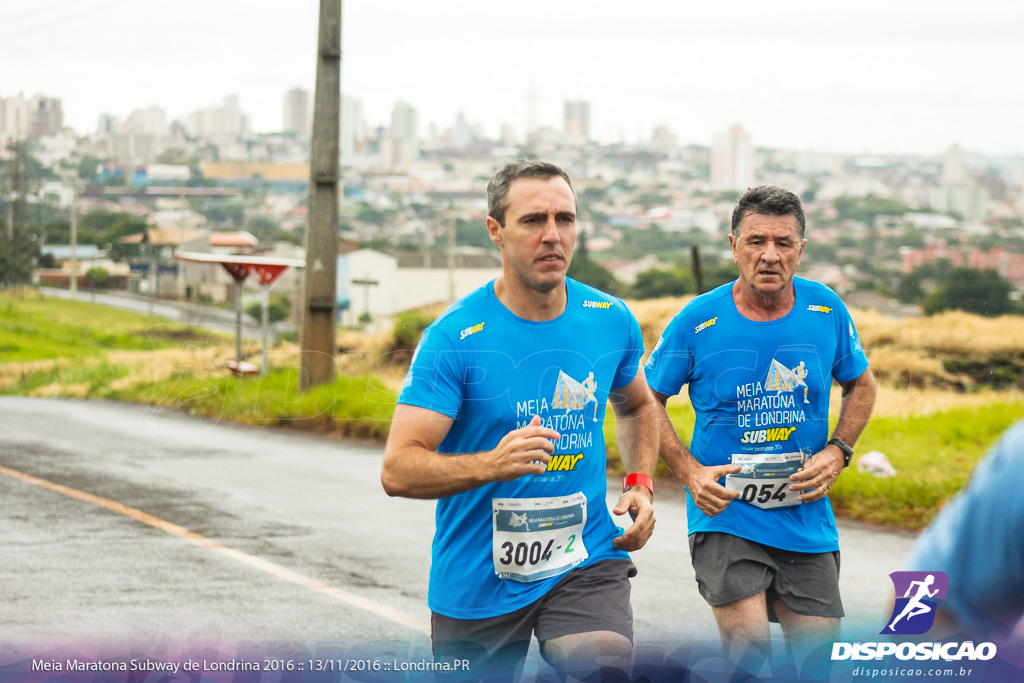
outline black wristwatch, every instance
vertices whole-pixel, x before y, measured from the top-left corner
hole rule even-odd
[[[843,441],[837,438],[832,438],[827,443],[827,445],[834,445],[840,449],[843,453],[844,459],[844,468],[849,466],[853,452],[853,448]]]

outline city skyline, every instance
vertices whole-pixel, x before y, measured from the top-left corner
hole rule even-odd
[[[664,125],[683,143],[710,145],[715,135],[736,123],[750,133],[756,146],[835,152],[941,154],[951,145],[992,155],[1024,154],[1024,135],[1019,124],[1024,98],[1012,67],[1024,61],[1024,9],[1018,3],[990,0],[964,5],[948,2],[860,3],[855,7],[825,7],[806,1],[764,4],[735,0],[710,7],[654,0],[623,15],[618,3],[567,1],[553,5],[527,0],[510,10],[461,0],[426,5],[388,0],[350,0],[344,4],[342,91],[361,100],[367,124],[389,126],[394,105],[404,100],[417,110],[421,137],[431,123],[451,128],[460,112],[494,139],[506,123],[523,133],[529,121],[561,130],[565,101],[590,102],[591,136],[602,142],[648,140],[655,126]],[[173,120],[218,104],[233,92],[257,133],[283,130],[282,97],[296,86],[313,92],[318,2],[297,0],[282,14],[279,3],[182,0],[171,14],[152,0],[58,0],[38,2],[7,0],[0,12],[0,97],[44,95],[62,99],[66,124],[80,133],[95,133],[100,114],[110,113],[123,120],[133,111],[158,105]]]

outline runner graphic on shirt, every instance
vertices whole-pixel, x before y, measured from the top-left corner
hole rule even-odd
[[[807,371],[804,361],[800,361],[798,366],[791,369],[787,368],[777,360],[773,359],[765,381],[765,390],[774,390],[777,394],[784,391],[793,392],[798,385],[804,387],[804,403],[810,403],[808,396],[809,387],[805,382]]]
[[[573,410],[583,410],[586,404],[592,402],[594,406],[593,421],[597,421],[598,402],[596,398],[597,385],[592,371],[582,382],[576,381],[563,371],[559,371],[552,403],[552,408],[565,408],[567,414]]]

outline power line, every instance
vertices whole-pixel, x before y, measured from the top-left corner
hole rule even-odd
[[[48,6],[40,6],[37,4],[33,6],[31,11],[23,13],[19,15],[9,16],[4,16],[0,15],[0,21],[6,22],[19,21],[28,18],[32,18],[40,16],[53,10],[76,4],[82,0],[66,0],[59,1]]]
[[[43,28],[46,28],[103,11],[118,4],[122,4],[130,0],[113,0],[104,4],[85,10],[75,13],[57,17],[52,20],[21,28],[12,30],[5,33],[0,33],[0,39],[4,39],[14,37],[31,33]],[[61,5],[50,8],[62,7],[67,5]]]

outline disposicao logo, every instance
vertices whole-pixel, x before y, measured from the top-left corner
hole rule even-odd
[[[945,600],[949,582],[948,575],[939,571],[902,571],[890,573],[890,577],[894,585],[896,598],[892,614],[880,634],[920,635],[925,633],[933,627],[938,600]]]
[[[948,576],[940,571],[902,571],[890,573],[896,596],[893,610],[880,635],[919,635],[928,632],[933,626],[939,601],[946,599],[949,582]],[[900,660],[986,661],[991,659],[998,653],[994,643],[952,642],[833,642],[831,660],[879,660],[888,656],[894,656]]]

